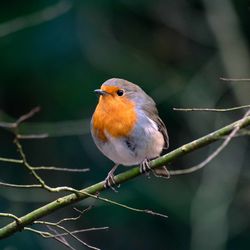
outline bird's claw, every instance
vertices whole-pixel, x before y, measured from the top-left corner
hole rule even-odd
[[[140,165],[140,173],[149,173],[147,172],[151,171],[151,169],[150,164],[148,159],[147,159],[143,160],[143,161]]]
[[[114,185],[118,187],[118,189],[120,185],[117,186],[115,181],[114,176],[113,174],[108,174],[108,175],[105,179],[104,187],[107,188],[111,188],[114,192],[118,192],[114,187]]]

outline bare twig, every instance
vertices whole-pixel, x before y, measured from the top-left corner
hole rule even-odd
[[[18,118],[18,120],[14,123],[15,125],[15,127],[17,127],[23,122],[31,118],[32,117],[42,109],[40,107],[36,107],[34,108],[29,112],[26,114],[25,114]]]
[[[0,161],[4,162],[13,163],[19,164],[23,164],[23,160],[16,159],[6,158],[0,157]]]
[[[64,236],[56,236],[53,238],[63,244],[70,249],[75,250],[75,248],[70,245]],[[58,235],[58,233],[56,229],[51,227],[52,226],[48,226],[46,227],[56,235]]]
[[[29,227],[24,227],[24,230],[30,231],[36,233],[45,238],[50,238],[48,237],[54,238],[54,235],[46,231],[37,230]]]
[[[246,108],[250,108],[250,103],[249,105],[237,106],[239,107],[226,108],[222,109],[222,108],[217,109],[213,108],[173,108],[174,111],[186,111],[184,112],[193,111],[201,111],[218,112],[226,112],[233,111]]]
[[[227,81],[239,81],[237,82],[242,81],[250,81],[250,78],[228,78],[220,77],[220,80]]]
[[[70,169],[72,168],[62,168],[51,166],[41,166],[37,167],[32,167],[32,169],[37,171],[42,170],[56,171],[69,172],[86,172],[90,170],[89,168],[76,169],[74,168]]]
[[[14,122],[2,122],[0,123],[0,127],[5,128],[12,129],[13,133],[15,133],[16,137],[18,137],[18,132],[17,130],[19,125],[23,122],[30,118],[40,111],[40,107],[36,107],[34,108],[29,112],[28,113],[21,116]]]
[[[72,136],[83,135],[89,133],[89,129],[90,119],[85,119],[68,121],[52,122],[28,122],[28,121],[22,124],[23,125],[19,127],[19,136],[22,137],[18,139],[32,139],[32,134],[34,137],[34,139],[41,139],[49,137],[57,137]],[[13,129],[13,123],[15,123],[15,119],[11,117],[4,113],[0,111],[0,118],[2,113],[4,118],[11,122],[0,122],[0,127],[9,130]]]
[[[34,224],[39,224],[55,227],[62,230],[63,231],[68,234],[77,241],[87,247],[91,249],[98,250],[100,249],[98,248],[97,248],[88,244],[80,239],[76,236],[69,230],[62,226],[56,223],[49,222],[45,221],[34,221]]]
[[[93,207],[91,206],[90,206],[85,209],[81,211],[81,210],[75,208],[73,209],[79,213],[79,215],[75,217],[64,218],[56,222],[54,222],[55,225],[59,225],[64,222],[72,221],[76,221],[76,220],[80,219],[83,214],[88,211]]]
[[[36,171],[39,170],[65,171],[70,172],[85,172],[90,170],[88,169],[77,169],[59,168],[52,166],[43,166],[35,167],[31,166],[28,162],[22,146],[19,140],[20,135],[18,134],[20,124],[33,116],[40,111],[40,107],[36,107],[26,114],[23,115],[14,122],[12,123],[8,123],[7,127],[11,129],[15,136],[15,138],[14,142],[16,146],[22,160],[18,160],[5,158],[0,158],[0,160],[7,162],[18,163],[22,163],[38,182],[40,184],[24,185],[20,185],[1,182],[0,185],[3,186],[7,187],[32,188],[43,188],[51,192],[54,192],[65,191],[64,187],[53,188],[47,185],[43,179],[38,175]]]
[[[14,142],[17,147],[19,153],[22,159],[23,159],[23,163],[24,165],[29,171],[38,182],[39,184],[40,182],[40,185],[46,189],[50,189],[45,183],[43,179],[39,176],[29,163],[27,161],[26,156],[23,150],[22,146],[17,138],[14,141]]]
[[[56,236],[46,231],[43,231],[35,229],[28,227],[24,227],[24,230],[32,232],[39,235],[40,236],[47,239],[50,238],[55,240],[62,244],[70,249],[75,250],[77,250],[71,246],[70,245],[66,240]],[[51,230],[52,232],[51,228],[47,227]]]
[[[148,209],[142,209],[134,208],[124,204],[120,203],[117,202],[106,198],[100,197],[99,195],[95,195],[82,191],[84,190],[79,190],[81,191],[77,191],[80,193],[88,196],[102,201],[114,205],[130,210],[135,212],[144,213],[148,214],[165,218],[168,218],[168,216],[160,213],[158,213]]]
[[[82,232],[90,231],[94,231],[107,229],[107,227],[83,229],[79,230],[71,231],[67,229],[63,226],[61,224],[68,221],[75,221],[79,219],[83,214],[91,209],[91,205],[85,209],[81,210],[75,208],[73,209],[79,213],[79,215],[75,217],[65,218],[62,219],[56,222],[39,221],[35,221],[34,224],[38,224],[45,225],[47,226],[49,230],[53,232],[53,234],[46,231],[43,231],[25,227],[24,229],[28,230],[37,234],[45,238],[50,238],[54,239],[58,241],[66,246],[71,249],[75,249],[67,242],[67,240],[63,237],[69,235],[82,244],[92,249],[98,249],[92,246],[91,246],[85,242],[84,242],[74,235],[74,234]],[[64,233],[58,233],[56,229],[55,228],[59,229],[64,231]]]
[[[24,135],[18,134],[17,137],[19,139],[44,139],[49,137],[50,136],[46,133],[42,134],[36,134]]]
[[[62,233],[52,234],[46,231],[42,231],[38,230],[28,227],[24,227],[24,230],[34,231],[38,231],[38,232],[43,234],[43,237],[48,238],[53,238],[63,236],[65,236],[70,235],[66,232]],[[91,228],[83,229],[71,231],[72,234],[77,234],[85,232],[99,231],[103,230],[107,230],[110,228],[108,227],[93,227]]]
[[[101,230],[107,230],[110,228],[108,227],[94,227],[90,228],[77,230],[70,232],[73,234],[78,234],[84,232],[98,231]],[[65,236],[69,234],[67,233],[60,233],[62,234],[57,234],[50,237]]]
[[[0,217],[5,217],[13,219],[19,224],[20,222],[20,220],[16,215],[8,213],[0,213]]]
[[[215,158],[229,143],[235,135],[240,129],[242,124],[243,124],[247,117],[249,117],[250,113],[250,108],[245,114],[241,120],[236,124],[234,128],[221,145],[220,147],[219,147],[210,155],[203,161],[199,164],[192,167],[187,168],[182,170],[174,170],[170,171],[170,175],[179,175],[188,174],[196,171],[204,167],[205,166]]]
[[[2,187],[15,188],[42,188],[42,185],[40,184],[32,184],[28,185],[30,184],[25,185],[19,184],[13,184],[4,182],[0,182],[0,186]]]
[[[82,169],[76,168],[63,168],[51,166],[41,166],[33,167],[33,166],[30,168],[36,171],[44,170],[49,171],[54,171],[71,172],[86,172],[91,170],[88,168],[80,168]],[[18,164],[22,164],[25,162],[21,159],[16,159],[0,157],[0,161],[5,162]]]

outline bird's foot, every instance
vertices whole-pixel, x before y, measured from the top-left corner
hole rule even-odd
[[[115,192],[119,192],[113,187],[116,186],[119,188],[120,185],[116,185],[116,183],[114,177],[114,172],[118,165],[115,165],[108,174],[106,178],[105,179],[104,188],[110,188]]]
[[[149,173],[151,170],[150,163],[148,159],[147,158],[144,160],[143,161],[140,165],[140,173],[145,173],[149,179]]]

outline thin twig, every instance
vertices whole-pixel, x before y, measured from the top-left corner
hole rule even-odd
[[[105,198],[98,196],[100,195],[95,195],[82,191],[84,190],[79,190],[78,193],[84,194],[95,199],[101,200],[101,201],[124,208],[135,212],[144,213],[148,214],[165,218],[168,218],[168,216],[164,214],[158,213],[148,209],[140,209],[132,207],[129,206],[112,200]]]
[[[250,81],[250,78],[228,78],[220,77],[220,80],[227,81]]]
[[[13,133],[14,132],[16,136],[17,137],[18,137],[18,133],[17,129],[20,124],[33,116],[40,111],[40,107],[36,107],[34,108],[29,112],[28,113],[21,116],[14,122],[0,122],[0,127],[4,128],[13,129],[14,129]]]
[[[35,229],[28,227],[24,227],[24,230],[30,231],[40,235],[41,236],[45,238],[54,238],[54,235],[46,231],[43,231]]]
[[[107,230],[110,228],[108,227],[94,227],[90,228],[77,230],[70,232],[73,234],[78,234],[84,232],[98,231],[101,230]],[[50,238],[50,237],[65,236],[69,234],[67,233],[59,233],[61,234],[57,234],[52,236],[47,237]]]
[[[59,241],[59,242],[72,249],[70,245],[64,237],[64,236],[69,235],[82,244],[86,246],[91,249],[99,249],[92,246],[81,240],[77,237],[74,234],[82,232],[86,232],[86,229],[82,230],[71,231],[67,229],[64,226],[60,225],[64,222],[69,221],[75,221],[79,219],[84,213],[90,210],[91,206],[90,206],[85,209],[81,210],[74,208],[79,214],[77,217],[64,218],[56,222],[40,221],[34,221],[34,224],[39,224],[46,225],[49,229],[55,233],[56,234],[52,234],[48,232],[44,231],[37,230],[30,228],[25,227],[24,229],[31,231],[40,235],[43,237],[48,238],[52,238]],[[58,233],[55,228],[51,228],[54,227],[64,231],[64,233]],[[88,231],[94,231],[93,227],[92,229],[88,229]],[[100,228],[96,229],[100,231]],[[102,229],[104,228],[103,226]]]
[[[41,231],[44,236],[42,237],[48,238],[52,238],[57,237],[70,235],[67,232],[55,234],[55,235],[50,233],[46,231],[42,231],[38,230],[28,227],[24,227],[24,230],[35,231],[39,231],[37,232],[41,233]],[[108,227],[94,227],[90,228],[77,230],[75,230],[70,233],[75,234],[77,234],[85,232],[99,231],[103,230],[107,230],[110,228]]]
[[[65,241],[58,237],[57,237],[54,235],[46,231],[43,231],[35,229],[28,227],[24,227],[24,230],[29,231],[33,233],[37,234],[42,237],[47,239],[50,238],[57,241],[72,250],[77,250],[71,246],[65,242]]]
[[[89,206],[89,207],[83,210],[82,211],[75,208],[73,209],[79,213],[79,215],[75,217],[64,218],[56,222],[54,222],[55,225],[59,225],[64,222],[72,221],[76,221],[76,220],[80,219],[83,214],[91,209],[92,206]]]
[[[55,236],[54,239],[65,245],[67,247],[72,250],[77,250],[72,246],[70,245],[64,236]],[[46,227],[56,235],[58,235],[58,233],[56,229],[51,227],[52,226],[48,226]]]
[[[31,140],[36,139],[44,139],[49,137],[50,136],[46,133],[42,134],[34,134],[24,135],[18,134],[17,137],[19,139],[33,139]]]
[[[233,111],[246,108],[250,108],[250,103],[249,105],[245,105],[231,108],[226,108],[222,109],[222,108],[217,109],[213,108],[173,108],[174,111],[183,111],[187,112],[192,111],[201,111],[218,112],[226,112]]]
[[[185,169],[179,170],[175,170],[169,171],[170,173],[170,175],[179,175],[188,174],[196,171],[204,167],[205,166],[215,158],[229,143],[235,135],[240,129],[245,120],[249,115],[250,113],[250,108],[245,114],[242,119],[242,120],[237,123],[239,124],[236,124],[234,129],[232,131],[227,137],[221,145],[210,155],[203,161],[199,164]]]
[[[20,155],[23,160],[23,163],[24,165],[34,177],[41,185],[43,187],[46,189],[49,189],[42,178],[38,175],[34,169],[32,169],[32,167],[27,161],[26,156],[23,150],[22,146],[17,138],[14,141],[14,142],[17,147],[18,151]]]
[[[85,172],[90,171],[90,168],[77,169],[71,168],[73,169],[69,168],[62,168],[51,166],[41,166],[37,167],[31,167],[32,169],[37,171],[42,170],[56,171],[69,172]]]
[[[42,185],[40,184],[32,184],[28,185],[30,184],[25,185],[19,184],[13,184],[4,182],[0,182],[0,186],[2,187],[15,188],[26,188],[24,189],[29,188],[42,188]]]
[[[38,182],[40,184],[28,185],[21,185],[6,183],[0,183],[1,186],[9,187],[13,187],[18,188],[16,187],[29,188],[34,187],[43,188],[51,192],[58,192],[62,190],[61,187],[57,188],[53,188],[47,185],[43,179],[38,175],[36,171],[39,170],[45,170],[75,172],[85,172],[90,170],[88,169],[77,169],[59,168],[52,166],[43,166],[35,167],[31,166],[28,162],[22,146],[19,140],[20,136],[18,132],[20,124],[33,116],[40,111],[40,107],[36,107],[26,114],[23,115],[14,122],[9,124],[9,126],[12,130],[15,136],[15,138],[14,142],[21,157],[21,160],[17,160],[5,158],[0,158],[0,160],[7,162],[18,163],[22,163]]]
[[[38,105],[38,107],[33,108],[31,111],[26,114],[25,114],[18,118],[18,119],[15,123],[17,128],[22,122],[23,122],[29,119],[35,115],[36,113],[40,112],[41,109]]]
[[[21,159],[16,159],[6,158],[0,157],[0,161],[4,162],[13,163],[19,164],[23,164],[23,160]]]
[[[97,250],[101,250],[100,249],[90,245],[87,243],[83,241],[76,236],[70,231],[64,227],[60,225],[50,222],[44,221],[34,221],[34,224],[40,224],[50,226],[52,226],[60,229],[67,233],[73,238],[80,243],[87,247],[91,249]]]
[[[0,213],[0,217],[5,217],[13,219],[19,224],[21,223],[20,219],[15,215],[14,214],[6,213]]]
[[[0,122],[0,127],[4,128],[11,129],[15,128],[15,124],[14,123],[4,122]]]

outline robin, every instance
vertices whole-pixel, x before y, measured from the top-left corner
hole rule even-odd
[[[167,130],[157,111],[156,105],[152,98],[145,93],[139,86],[123,79],[114,78],[108,80],[102,84],[101,88],[94,91],[99,96],[99,100],[91,121],[91,133],[95,143],[98,148],[104,155],[115,163],[114,166],[108,174],[105,180],[105,187],[115,184],[114,177],[114,173],[118,165],[130,166],[140,164],[140,171],[145,172],[149,171],[149,160],[153,159],[159,156],[164,148],[168,148],[169,142]],[[167,169],[165,166],[161,168],[153,170],[156,176],[170,177]]]

